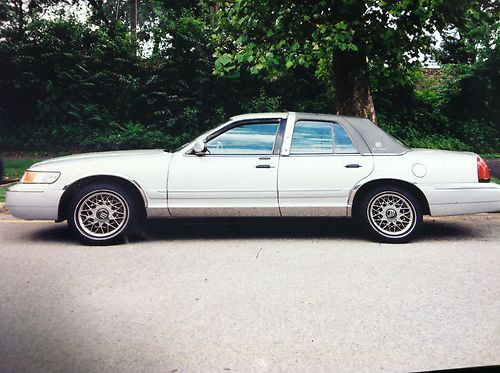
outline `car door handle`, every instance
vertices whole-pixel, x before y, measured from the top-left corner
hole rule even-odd
[[[254,167],[258,168],[262,168],[266,169],[273,168],[275,167],[268,164],[260,164]]]
[[[361,165],[357,164],[348,164],[344,166],[346,167],[344,168],[358,168],[362,167]]]

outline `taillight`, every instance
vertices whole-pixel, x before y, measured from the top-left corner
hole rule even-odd
[[[486,163],[482,158],[478,156],[477,160],[478,182],[490,182],[491,178],[490,170],[489,169]]]

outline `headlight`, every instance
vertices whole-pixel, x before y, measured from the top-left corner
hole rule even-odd
[[[34,184],[51,184],[55,182],[59,178],[60,174],[59,172],[52,172],[32,171],[26,171],[21,179],[21,183]]]

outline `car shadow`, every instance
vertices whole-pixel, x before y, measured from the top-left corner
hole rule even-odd
[[[177,240],[200,239],[294,239],[310,238],[352,240],[361,239],[367,241],[371,240],[355,220],[346,218],[217,218],[212,219],[186,219],[164,220],[151,220],[147,222],[137,237],[133,237],[132,240]],[[457,221],[437,221],[427,220],[423,225],[415,241],[473,240],[486,238],[484,236],[465,224]]]
[[[443,220],[437,221],[428,219],[430,220],[424,220],[419,233],[413,242],[430,241],[449,241],[472,240],[483,240],[486,238],[483,234],[466,223],[460,221],[452,220],[447,221]],[[480,222],[476,222],[475,224],[480,224]]]
[[[304,239],[308,238],[327,239],[354,240],[360,239],[369,241],[370,239],[353,219],[340,218],[210,218],[206,219],[158,219],[148,220],[138,231],[127,238],[128,242],[173,240],[228,239]],[[489,238],[482,233],[462,221],[450,220],[443,220],[435,221],[430,219],[425,221],[419,234],[414,242],[431,241],[482,240]],[[32,232],[31,239],[35,241],[79,243],[78,241],[66,224],[62,223],[49,228],[45,227]]]
[[[69,228],[66,223],[60,223],[48,226],[40,227],[40,229],[35,230],[31,232],[30,236],[30,240],[34,241],[47,242],[64,242],[78,244],[79,242],[77,238]]]
[[[353,223],[350,219],[312,218],[223,218],[212,218],[208,219],[194,219],[152,220],[147,222],[141,233],[148,239],[157,240],[169,239],[174,240],[197,239],[227,239],[292,238],[337,238],[354,239],[359,237],[363,234]]]

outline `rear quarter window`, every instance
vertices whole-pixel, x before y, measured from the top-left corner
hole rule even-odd
[[[295,123],[291,146],[290,154],[354,154],[358,153],[351,139],[342,126],[336,123],[327,121],[318,121],[300,120]]]

